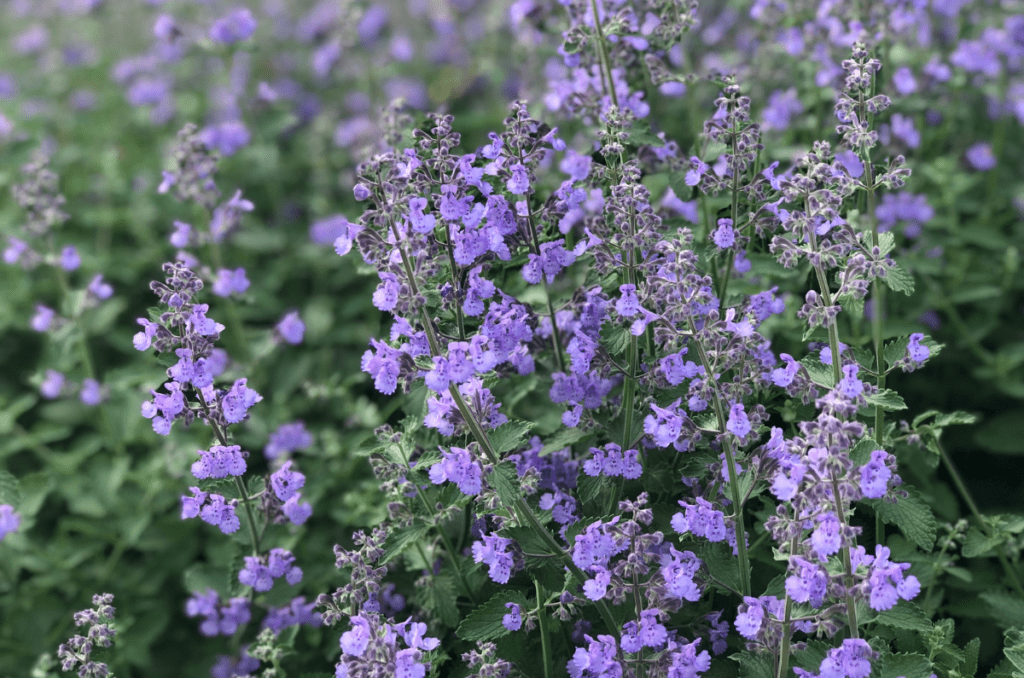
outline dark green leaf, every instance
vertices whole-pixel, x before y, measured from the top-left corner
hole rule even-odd
[[[915,653],[901,653],[895,654],[885,653],[880,659],[878,673],[879,678],[927,678],[932,672],[932,665],[926,656]]]
[[[492,471],[487,477],[488,483],[495,489],[504,505],[511,510],[511,507],[521,498],[521,494],[518,483],[518,475],[514,465],[510,462],[502,462],[494,467]]]
[[[988,536],[980,529],[972,526],[968,532],[962,550],[963,555],[968,558],[982,557],[990,554],[993,548],[1003,543],[1005,540],[998,536]]]
[[[1024,602],[1017,597],[1008,594],[1002,591],[984,591],[979,596],[987,605],[991,615],[999,626],[1003,628],[1024,627]],[[1024,651],[1024,645],[1021,650]]]
[[[1018,672],[1024,672],[1024,632],[1019,628],[1011,628],[1006,632],[1005,639],[1005,647],[1004,651],[1007,659],[1011,662]]]
[[[559,451],[593,434],[576,427],[574,428],[563,428],[548,438],[541,451],[539,456],[546,456],[554,452]]]
[[[423,598],[423,606],[435,613],[440,621],[446,626],[453,627],[459,623],[460,615],[457,605],[457,590],[456,583],[450,575],[444,573],[428,578]]]
[[[1024,410],[1018,409],[1002,413],[984,422],[975,432],[974,439],[978,445],[991,452],[1012,455],[1024,455]]]
[[[0,504],[8,504],[17,509],[20,503],[21,495],[17,479],[10,473],[0,468]]]
[[[833,388],[835,382],[833,373],[832,366],[823,364],[817,354],[813,354],[803,358],[800,362],[806,370],[811,381],[828,389]]]
[[[876,622],[896,629],[911,630],[927,634],[932,628],[932,623],[921,609],[913,603],[901,601],[897,606],[889,610],[880,612],[875,619]]]
[[[732,554],[731,548],[723,542],[713,543],[702,540],[698,555],[703,560],[714,579],[733,591],[741,591],[738,560]]]
[[[603,476],[591,477],[580,471],[578,478],[578,491],[580,500],[584,503],[588,503],[592,502],[603,495],[608,489],[610,484],[607,477]]]
[[[491,431],[488,435],[495,452],[499,455],[508,452],[521,449],[525,444],[526,438],[533,425],[528,422],[508,422]]]
[[[490,641],[510,633],[502,623],[502,619],[509,610],[504,606],[508,603],[517,603],[525,614],[529,604],[523,593],[517,590],[503,590],[478,607],[463,619],[456,632],[459,637],[467,641]]]
[[[973,638],[964,648],[964,659],[960,667],[960,673],[962,678],[974,678],[977,672],[980,647],[980,638]]]
[[[926,551],[930,551],[935,542],[937,525],[936,520],[930,508],[911,486],[902,487],[910,493],[906,498],[899,498],[895,504],[880,500],[874,500],[870,502],[886,524],[894,524],[903,532],[905,536]]]

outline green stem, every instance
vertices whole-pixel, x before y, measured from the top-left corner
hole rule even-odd
[[[935,443],[939,450],[941,460],[952,478],[958,490],[976,521],[988,537],[995,537],[995,532],[981,513],[955,465],[937,437]],[[1012,585],[1019,595],[1024,599],[1024,588],[1018,575],[1005,555],[1000,553],[998,558]]]
[[[539,581],[534,577],[535,592],[537,599],[537,612],[539,628],[541,638],[544,678],[550,678],[551,664],[551,651],[549,643],[546,613],[544,606],[541,587]]]
[[[729,488],[734,510],[733,517],[740,571],[741,592],[745,597],[751,595],[750,569],[745,534],[743,511],[743,506],[739,492],[738,478],[734,477],[736,465],[731,441],[726,430],[726,415],[717,388],[712,388],[713,402],[720,431],[724,434],[723,444],[729,481]],[[703,347],[695,336],[693,342],[705,371],[705,377],[711,383],[714,373]]]
[[[792,600],[788,594],[786,594],[782,636],[779,658],[778,670],[776,674],[777,678],[786,678],[789,667],[789,661],[791,641],[791,632]]]
[[[604,83],[604,75],[606,75],[608,84],[607,88],[607,92],[610,96],[613,104],[618,109],[619,105],[606,49],[606,45],[601,20],[600,21],[596,0],[590,0],[597,37],[599,57],[603,74],[602,81]]]
[[[885,375],[883,333],[884,299],[885,290],[876,278],[872,283],[872,314],[871,323],[876,362],[876,385],[880,392],[885,386]],[[865,169],[865,173],[867,200],[867,216],[871,226],[872,246],[877,247],[879,243],[878,224],[875,213],[876,209],[874,178],[870,152],[865,151],[863,160]],[[884,441],[884,409],[879,405],[875,406],[875,436],[876,444],[881,447]]]
[[[842,554],[846,576],[843,581],[846,589],[846,602],[848,622],[850,629],[851,638],[859,638],[858,622],[856,608],[856,602],[850,589],[853,583],[853,572],[849,546],[845,544],[842,548]],[[846,530],[846,518],[839,487],[838,478],[832,477],[833,501],[843,534]]]
[[[832,357],[832,369],[834,381],[833,388],[836,387],[841,379],[841,357],[839,347],[837,319],[826,320],[830,349]],[[831,293],[827,281],[826,274],[820,266],[815,266],[814,269],[816,273],[823,300],[826,307],[832,307],[832,302]]]

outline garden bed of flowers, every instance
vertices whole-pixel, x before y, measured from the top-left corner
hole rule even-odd
[[[1024,4],[1019,0],[513,0],[146,0],[6,0],[0,13],[0,675],[481,678],[1016,678],[1024,675],[1024,293]]]

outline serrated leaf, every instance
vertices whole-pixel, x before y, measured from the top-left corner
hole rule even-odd
[[[472,642],[494,640],[511,632],[502,625],[502,619],[509,610],[504,606],[509,602],[519,605],[524,612],[528,606],[527,598],[519,590],[503,590],[468,614],[459,625],[456,634],[464,640]]]
[[[932,672],[932,664],[925,655],[914,653],[899,653],[895,654],[885,653],[879,663],[878,674],[879,678],[927,678]]]
[[[816,640],[808,641],[806,648],[802,651],[794,652],[792,656],[792,665],[806,670],[816,674],[818,673],[822,662],[825,658],[828,651],[832,646],[822,641]]]
[[[960,666],[960,672],[961,678],[974,678],[977,672],[980,649],[980,638],[975,638],[964,647],[964,658]]]
[[[990,555],[992,549],[1003,543],[1004,539],[998,536],[988,536],[983,531],[976,527],[972,526],[968,532],[962,550],[963,557],[972,558]]]
[[[423,600],[424,607],[433,612],[443,624],[449,627],[455,627],[459,622],[460,616],[456,601],[457,597],[457,590],[455,582],[448,574],[443,573],[429,578],[426,584]]]
[[[610,484],[607,477],[603,476],[589,476],[580,471],[577,482],[578,494],[581,502],[586,503],[592,502],[602,495],[607,490]]]
[[[763,653],[753,653],[745,651],[729,657],[740,664],[739,673],[740,678],[775,678],[774,663],[773,658]]]
[[[917,606],[910,602],[902,601],[896,607],[880,612],[875,619],[876,622],[896,629],[910,630],[922,633],[928,633],[934,626],[925,613]]]
[[[811,381],[828,389],[832,389],[835,383],[832,366],[823,364],[816,353],[802,359],[800,363],[806,370]]]
[[[549,551],[547,544],[537,533],[532,527],[514,527],[502,529],[499,534],[504,537],[514,539],[525,554],[546,555]]]
[[[618,356],[624,354],[628,347],[631,336],[627,328],[609,323],[602,327],[600,332],[601,340],[601,345],[613,356]]]
[[[741,591],[739,561],[732,554],[732,549],[723,542],[714,543],[702,541],[697,554],[707,566],[709,572],[718,582],[734,591]]]
[[[520,497],[520,492],[518,482],[518,475],[514,465],[510,462],[502,462],[494,467],[492,471],[487,477],[488,482],[495,490],[498,494],[503,504],[510,509]]]
[[[883,257],[891,251],[892,251],[895,246],[895,236],[890,232],[878,233],[878,241],[881,252],[881,256]]]
[[[15,476],[5,470],[0,469],[0,504],[7,504],[13,506],[16,510],[20,504],[21,494],[19,484]]]
[[[909,296],[914,293],[914,278],[897,264],[893,268],[889,269],[884,279],[889,288],[895,291],[900,292]]]
[[[937,522],[930,508],[910,486],[902,487],[910,493],[908,497],[900,497],[895,504],[880,500],[872,500],[871,503],[886,524],[894,524],[902,531],[905,536],[926,551],[930,551],[935,542],[937,526]]]
[[[678,199],[685,200],[692,194],[692,187],[686,184],[685,180],[686,172],[679,171],[668,174],[668,184]]]
[[[1008,595],[1002,591],[985,591],[978,596],[984,600],[990,612],[991,616],[1001,628],[1024,627],[1024,602],[1017,597]],[[1024,638],[1021,643],[1024,652]]]
[[[902,397],[894,391],[887,389],[882,389],[876,393],[865,397],[868,404],[879,407],[887,411],[895,411],[908,409]]]
[[[1012,628],[1006,632],[1005,639],[1005,647],[1004,652],[1006,657],[1018,671],[1024,672],[1024,631],[1018,628]]]
[[[528,422],[517,422],[508,422],[489,432],[488,436],[495,451],[498,455],[520,449],[525,445],[526,438],[533,425]]]
[[[425,536],[431,530],[429,525],[417,519],[412,525],[392,532],[388,537],[385,543],[384,550],[384,554],[378,562],[382,565],[389,562],[399,555],[411,545]]]
[[[862,465],[868,463],[870,460],[871,453],[879,448],[877,444],[873,439],[865,438],[858,442],[850,451],[850,458],[855,464]]]

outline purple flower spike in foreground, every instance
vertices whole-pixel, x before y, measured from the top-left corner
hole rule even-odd
[[[63,269],[67,271],[75,271],[81,264],[81,259],[75,247],[73,246],[67,246],[63,248],[60,259],[60,264]]]

